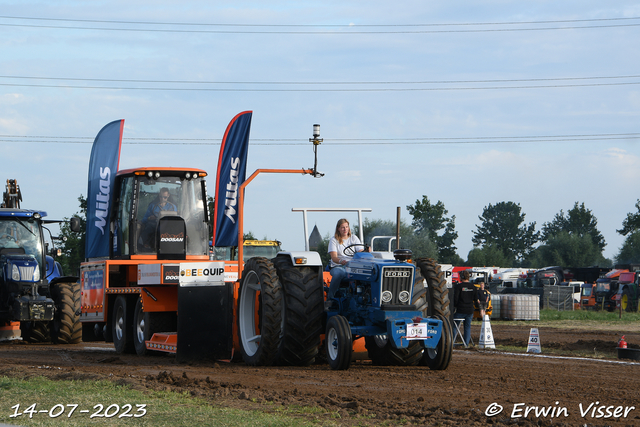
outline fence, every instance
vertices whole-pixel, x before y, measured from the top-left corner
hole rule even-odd
[[[544,286],[543,299],[543,308],[548,308],[560,311],[565,311],[574,310],[574,295],[573,297],[574,290],[573,286]]]

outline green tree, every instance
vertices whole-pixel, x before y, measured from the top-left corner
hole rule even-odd
[[[539,239],[539,232],[535,231],[535,222],[524,224],[525,214],[521,213],[521,206],[513,202],[500,202],[495,205],[490,204],[484,208],[483,213],[479,218],[482,222],[475,232],[472,241],[475,246],[494,246],[502,252],[510,264],[523,259],[533,250],[533,246]]]
[[[571,233],[567,231],[559,231],[549,237],[544,244],[537,248],[534,255],[531,258],[536,260],[536,267],[555,265],[565,267],[607,266],[611,263],[605,259],[599,246],[594,243],[590,234],[580,235],[576,233]]]
[[[546,242],[563,232],[565,232],[572,236],[583,237],[587,235],[591,237],[591,242],[596,245],[601,253],[606,245],[605,239],[597,228],[597,220],[590,210],[585,208],[584,202],[580,206],[576,201],[574,207],[565,214],[562,210],[554,217],[553,221],[543,224],[542,229],[542,241]]]
[[[626,218],[623,221],[622,225],[622,229],[616,231],[621,235],[626,236],[630,233],[634,233],[636,231],[640,230],[640,199],[638,199],[635,206],[639,212],[633,213],[628,213]]]
[[[414,258],[428,257],[431,258],[437,258],[438,253],[437,248],[434,242],[430,240],[428,235],[414,232],[413,227],[407,225],[405,221],[401,220],[400,227],[400,247],[406,249],[410,249],[413,253]],[[365,243],[370,245],[373,237],[378,236],[396,236],[396,222],[389,220],[380,220],[382,219],[370,220],[366,217],[363,224],[363,228]],[[389,239],[375,239],[373,250],[380,251],[387,251]],[[354,226],[354,233],[358,234],[358,226]],[[397,247],[395,241],[392,245],[392,251]]]
[[[73,215],[79,218],[80,222],[80,232],[75,232],[71,231],[69,218],[64,218],[64,221],[61,223],[59,236],[62,242],[59,246],[62,255],[56,259],[61,265],[65,275],[74,276],[78,276],[80,265],[85,259],[86,223],[87,201],[81,194],[78,198],[80,205],[80,211]]]
[[[439,263],[455,263],[461,259],[457,254],[457,249],[454,243],[459,234],[455,231],[455,214],[450,218],[446,216],[448,212],[441,200],[432,205],[427,196],[423,195],[421,200],[416,200],[415,205],[407,205],[407,210],[413,217],[412,225],[417,235],[428,236],[429,240],[435,243],[437,247]]]
[[[328,253],[328,249],[329,241],[331,237],[331,233],[327,233],[322,239],[322,241],[318,243],[318,247],[314,250],[319,253],[323,266],[329,265],[330,261],[330,257]]]
[[[470,266],[489,266],[512,267],[513,260],[508,259],[503,252],[503,251],[493,244],[489,244],[482,247],[475,247],[469,252],[466,264]]]
[[[619,253],[616,258],[617,264],[627,264],[640,263],[640,228],[638,230],[631,232],[626,238],[621,248]]]

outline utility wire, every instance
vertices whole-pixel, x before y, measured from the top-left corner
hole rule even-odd
[[[386,34],[426,34],[449,33],[478,33],[501,32],[541,31],[558,30],[593,29],[605,28],[628,27],[635,27],[640,26],[640,23],[628,24],[601,25],[589,26],[545,27],[533,28],[514,28],[447,30],[420,30],[388,31],[355,31],[351,30],[338,32],[334,31],[253,31],[231,30],[194,30],[172,29],[150,29],[128,28],[86,27],[56,26],[52,25],[37,25],[0,23],[0,26],[13,27],[20,27],[54,29],[81,30],[102,31],[120,31],[139,32],[162,33],[190,33],[223,34],[255,34],[259,35],[268,34],[273,34],[280,35],[284,34],[305,35],[321,35]]]
[[[536,85],[504,86],[452,87],[439,87],[423,88],[419,87],[409,88],[354,88],[350,89],[340,88],[321,88],[317,89],[309,88],[281,89],[255,88],[214,88],[206,87],[202,88],[154,87],[122,87],[100,86],[58,85],[34,84],[10,83],[0,83],[0,86],[15,87],[53,88],[64,89],[88,89],[111,90],[129,90],[152,91],[193,91],[216,92],[403,92],[446,91],[487,90],[524,89],[559,88],[584,87],[596,87],[613,86],[636,85],[640,84],[640,81],[636,82],[596,83],[572,84]]]
[[[418,34],[441,33],[464,33],[562,30],[577,29],[590,29],[640,26],[640,23],[616,23],[601,25],[576,25],[574,24],[610,22],[636,20],[640,18],[636,17],[564,20],[464,23],[432,24],[296,24],[245,24],[156,22],[134,21],[77,19],[0,16],[0,19],[50,21],[75,23],[76,22],[112,25],[156,25],[193,27],[197,26],[243,28],[265,28],[269,30],[219,30],[164,28],[85,27],[81,26],[46,25],[0,23],[0,26],[54,29],[113,31],[150,32],[155,33],[195,33],[228,34],[332,34],[336,35],[349,34]],[[454,27],[467,26],[480,26],[551,25],[557,24],[573,24],[566,26],[549,26],[522,28],[483,28],[459,29]],[[328,31],[304,30],[273,30],[273,28],[334,28]],[[430,28],[432,27],[445,27],[445,29],[391,30],[387,28]],[[376,31],[367,30],[363,31],[359,28],[382,28]],[[446,29],[450,27],[455,29]]]
[[[441,137],[405,138],[324,138],[323,145],[328,146],[361,145],[425,145],[462,144],[525,143],[533,142],[537,143],[558,142],[583,142],[613,140],[626,140],[640,138],[640,133],[612,133],[608,134],[585,134],[538,136],[498,136],[476,137]],[[95,137],[49,136],[0,135],[0,143],[27,143],[68,144],[92,144]],[[222,138],[134,138],[123,138],[123,144],[132,145],[219,145]],[[277,146],[308,146],[304,139],[286,138],[251,138],[251,145]]]
[[[480,26],[495,25],[547,24],[589,22],[624,21],[633,20],[638,20],[640,17],[595,18],[591,19],[544,20],[534,21],[481,22],[473,23],[441,23],[419,24],[309,24],[259,24],[237,23],[205,23],[183,22],[163,22],[141,21],[107,20],[85,19],[57,18],[35,17],[8,16],[0,15],[0,19],[34,20],[45,21],[74,22],[82,22],[120,24],[159,25],[192,26],[217,26],[240,27],[355,27],[422,27],[445,26],[469,26],[476,25]]]
[[[135,79],[108,79],[94,78],[60,77],[26,76],[8,75],[0,75],[0,78],[8,79],[71,81],[111,82],[122,83],[152,83],[156,84],[160,83],[177,84],[232,84],[263,85],[374,85],[435,84],[501,83],[524,82],[538,82],[561,81],[588,80],[619,79],[627,79],[640,78],[640,75],[604,76],[564,77],[540,78],[514,79],[458,80],[434,80],[410,81],[323,81],[230,81],[163,80]]]

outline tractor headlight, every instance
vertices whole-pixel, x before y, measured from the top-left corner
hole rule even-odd
[[[12,268],[11,275],[13,281],[20,281],[20,273],[17,265],[16,264],[12,264]]]
[[[408,291],[401,291],[399,295],[399,299],[401,303],[406,303],[409,301],[410,295]]]
[[[33,276],[33,280],[34,282],[38,282],[40,279],[40,269],[37,265],[34,269]]]
[[[383,303],[389,303],[392,299],[392,293],[389,291],[387,290],[382,293],[381,299]]]

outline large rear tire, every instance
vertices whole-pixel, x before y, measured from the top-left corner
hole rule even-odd
[[[419,310],[423,312],[423,317],[432,317],[440,319],[443,323],[441,339],[435,349],[425,349],[419,364],[428,366],[434,370],[445,370],[449,364],[452,356],[453,340],[451,320],[451,308],[446,281],[440,267],[435,260],[428,258],[420,258],[415,261],[416,267],[416,285],[414,285],[414,297],[413,302]],[[422,288],[420,292],[415,291]]]
[[[422,352],[423,348],[419,342],[415,341],[410,342],[407,348],[394,348],[385,335],[380,336],[369,336],[365,337],[365,347],[367,350],[368,356],[376,366],[414,366],[418,364],[422,357]]]
[[[309,366],[314,362],[319,350],[321,335],[323,331],[324,300],[321,271],[317,268],[311,267],[294,267],[289,255],[278,255],[273,261],[284,290],[284,324],[283,335],[278,356],[278,363],[299,366]]]
[[[441,338],[435,349],[425,349],[421,360],[419,364],[428,366],[432,370],[445,370],[448,366],[452,358],[453,342],[453,338],[451,325],[448,319],[436,314],[435,318],[441,320],[443,325],[442,328]]]
[[[80,321],[81,297],[81,290],[80,283],[76,282],[70,283],[57,283],[53,285],[51,290],[53,299],[56,306],[56,312],[51,325],[51,338],[53,343],[60,344],[76,344],[82,342],[82,325]]]
[[[135,353],[135,349],[133,341],[133,327],[134,307],[131,301],[123,295],[121,295],[116,298],[114,305],[113,314],[114,314],[112,331],[114,346],[117,353],[127,353],[131,354]]]
[[[282,339],[283,321],[282,317],[284,300],[282,286],[278,278],[277,271],[270,260],[260,257],[248,259],[245,264],[239,289],[238,306],[238,331],[242,357],[245,363],[252,366],[266,366],[271,365],[275,362]]]
[[[348,369],[351,362],[353,347],[351,330],[346,318],[340,315],[335,315],[328,320],[326,330],[326,354],[330,367],[335,370],[344,370]]]
[[[427,291],[422,294],[425,301],[417,301],[414,295],[414,304],[426,315],[423,317],[431,317],[436,315],[440,315],[447,319],[450,319],[450,303],[449,294],[446,281],[440,267],[435,260],[428,258],[421,258],[414,261],[417,268],[416,273],[416,282],[423,280],[423,288]]]

